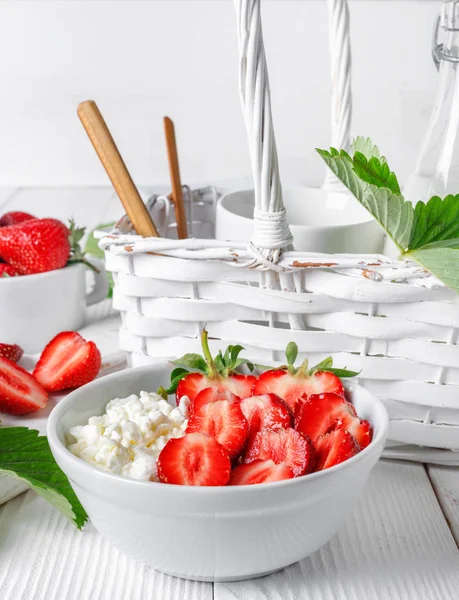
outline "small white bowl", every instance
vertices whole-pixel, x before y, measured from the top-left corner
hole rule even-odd
[[[283,194],[287,217],[294,240],[295,250],[309,252],[336,253],[362,253],[377,254],[381,252],[383,247],[384,233],[382,229],[366,210],[348,193],[332,192],[316,188],[293,188],[284,190]],[[216,212],[216,240],[250,241],[253,230],[254,190],[245,190],[225,194],[218,202]]]
[[[361,417],[369,420],[374,429],[373,441],[365,450],[347,461],[329,469],[294,479],[266,484],[228,487],[190,487],[131,480],[99,470],[71,454],[66,447],[65,433],[73,426],[86,423],[90,416],[102,414],[109,400],[145,390],[153,391],[168,381],[171,367],[167,362],[124,371],[97,380],[73,392],[57,405],[49,417],[48,436],[54,457],[66,475],[93,523],[101,535],[127,555],[143,562],[160,571],[183,578],[206,581],[233,581],[262,576],[283,568],[307,556],[328,542],[347,518],[358,499],[372,469],[382,453],[388,428],[387,412],[380,401],[356,384],[346,384],[348,395]]]

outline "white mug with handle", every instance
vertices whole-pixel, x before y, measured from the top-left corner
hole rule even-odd
[[[86,275],[87,267],[80,263],[72,264],[61,269],[33,275],[0,278],[0,343],[17,344],[28,354],[39,353],[56,334],[62,331],[76,331],[85,324],[86,307],[104,300],[108,294],[108,278],[102,261],[90,260],[99,271],[94,273],[95,279],[94,289],[88,293],[86,287]]]

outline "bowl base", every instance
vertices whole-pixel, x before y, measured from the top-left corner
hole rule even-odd
[[[225,576],[221,577],[215,576],[201,576],[186,575],[178,573],[166,571],[159,571],[167,575],[168,575],[183,579],[204,582],[216,583],[233,582],[255,579],[270,575],[274,573],[278,572],[291,565],[287,565],[284,567],[280,567],[280,568],[264,572],[243,575],[241,576]]]

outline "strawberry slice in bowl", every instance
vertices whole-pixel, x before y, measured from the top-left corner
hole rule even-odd
[[[288,464],[284,463],[280,463],[276,464],[272,459],[266,460],[255,460],[250,463],[237,466],[232,472],[228,485],[250,485],[292,479],[294,476],[294,472]]]
[[[319,437],[316,443],[317,465],[315,470],[320,471],[339,464],[358,454],[361,449],[353,436],[343,427],[338,427],[333,430]]]
[[[190,408],[191,413],[198,411],[203,405],[219,401],[227,401],[231,403],[240,403],[242,399],[237,396],[227,389],[220,389],[213,387],[207,388],[200,391],[191,403]]]
[[[270,393],[268,394],[250,396],[241,400],[240,405],[243,413],[247,420],[249,428],[249,436],[253,435],[262,428],[274,429],[281,428],[288,428],[293,426],[293,415],[288,405],[278,396]]]
[[[231,458],[237,457],[242,450],[247,440],[248,434],[248,423],[244,416],[239,403],[235,402],[232,403],[225,400],[220,400],[203,405],[199,410],[193,412],[188,422],[186,433],[200,432],[214,437],[226,450]]]
[[[257,395],[268,393],[274,393],[283,399],[294,413],[299,399],[307,399],[310,395],[328,392],[344,396],[344,387],[339,377],[355,377],[358,373],[341,369],[334,369],[332,359],[328,358],[309,370],[307,358],[298,369],[294,366],[298,353],[298,346],[293,342],[289,342],[285,352],[288,364],[279,368],[267,370],[258,377],[252,392]]]
[[[23,349],[19,345],[15,344],[6,344],[0,343],[0,357],[8,359],[15,363],[19,362],[22,357],[24,353]]]
[[[291,428],[274,430],[268,429],[263,429],[257,432],[249,441],[243,455],[242,460],[243,463],[250,463],[255,460],[259,459],[264,460],[272,460],[275,464],[286,463],[292,470],[295,477],[309,473],[313,471],[315,466],[315,449],[310,439],[301,433]]]
[[[171,384],[166,393],[176,393],[177,405],[183,396],[188,396],[192,402],[200,392],[207,388],[213,388],[219,391],[227,390],[240,398],[251,395],[256,379],[255,375],[247,375],[236,372],[236,369],[246,364],[251,371],[255,366],[248,360],[239,358],[239,354],[244,348],[240,345],[228,346],[224,354],[220,351],[216,357],[212,357],[208,343],[208,331],[204,328],[201,335],[201,342],[204,356],[197,354],[187,354],[173,362],[177,367],[171,373]]]

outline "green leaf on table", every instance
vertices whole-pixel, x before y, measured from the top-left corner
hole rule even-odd
[[[56,463],[49,447],[48,441],[45,436],[40,436],[39,432],[25,427],[16,427],[0,426],[0,473],[18,478],[26,482],[38,493],[75,524],[80,530],[89,518],[71,487],[66,476]]]
[[[412,231],[414,216],[414,210],[411,202],[406,201],[400,193],[397,180],[387,167],[387,163],[380,163],[375,157],[365,164],[363,154],[358,154],[357,158],[351,158],[344,150],[339,153],[317,149],[318,153],[333,172],[385,230],[398,247],[402,253],[407,249],[412,236]]]

